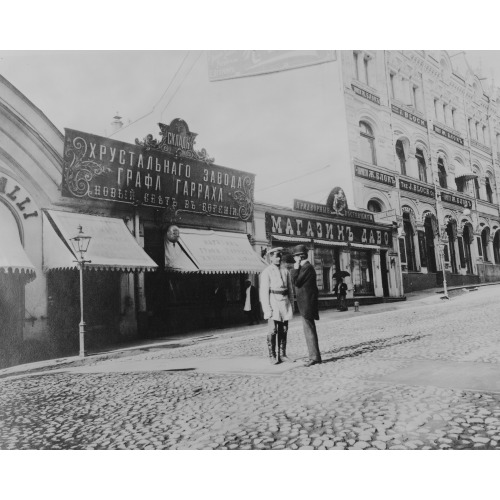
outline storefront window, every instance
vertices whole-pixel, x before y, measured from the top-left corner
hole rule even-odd
[[[495,264],[500,264],[500,231],[497,230],[494,237],[493,244],[494,258]]]
[[[373,278],[371,262],[371,253],[368,251],[351,251],[351,276],[354,289],[354,295],[373,295],[374,291]]]
[[[415,247],[414,242],[414,233],[413,226],[410,220],[410,216],[408,212],[403,213],[403,224],[405,236],[406,257],[406,261],[407,265],[409,271],[415,271],[416,269]]]
[[[418,231],[418,237],[420,256],[420,263],[422,267],[427,267],[428,265],[427,252],[427,248],[425,234],[423,231]]]
[[[425,246],[427,261],[427,268],[429,272],[436,272],[437,270],[436,261],[435,236],[437,221],[434,216],[428,216],[425,220],[424,226],[425,242]]]
[[[489,261],[488,249],[489,233],[489,228],[485,227],[481,233],[481,241],[483,249],[483,255],[484,261]]]
[[[338,267],[338,249],[333,248],[329,247],[316,247],[314,251],[315,257],[315,261],[319,263],[320,261],[322,268],[322,292],[326,293],[330,293],[333,287],[332,276]]]

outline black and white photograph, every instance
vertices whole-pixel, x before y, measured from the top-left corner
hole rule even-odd
[[[139,495],[230,498],[243,493],[268,496],[339,495],[345,497],[408,498],[485,494],[500,441],[500,51],[469,38],[422,40],[427,28],[399,18],[363,20],[365,32],[394,25],[401,37],[352,36],[356,16],[381,7],[368,3],[359,12],[337,8],[305,16],[316,24],[279,43],[279,30],[290,13],[294,24],[302,17],[292,6],[275,9],[262,26],[274,27],[272,39],[260,41],[259,13],[234,10],[210,26],[211,16],[190,26],[188,18],[211,10],[196,4],[139,14],[137,35],[111,11],[88,10],[72,29],[69,19],[85,6],[74,7],[46,25],[50,40],[18,34],[0,49],[0,453],[1,464],[29,463],[6,498],[22,497],[28,469],[36,470],[42,485],[63,495],[55,469],[66,472],[64,495],[130,498]],[[473,487],[462,474],[473,469],[478,463],[483,483]],[[347,38],[324,36],[343,25]],[[126,481],[134,469],[141,479],[134,487]],[[246,37],[237,42],[239,22]],[[112,489],[98,488],[99,476]],[[43,17],[30,22],[40,31]],[[43,476],[44,462],[54,463]]]

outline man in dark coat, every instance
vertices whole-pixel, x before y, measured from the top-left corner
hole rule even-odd
[[[305,365],[306,367],[321,363],[321,357],[319,349],[315,320],[319,320],[318,305],[318,289],[316,279],[316,272],[313,266],[308,260],[308,251],[305,245],[297,245],[293,251],[295,262],[294,269],[291,270],[292,281],[295,287],[298,306],[302,319],[304,332],[309,354],[309,360]]]

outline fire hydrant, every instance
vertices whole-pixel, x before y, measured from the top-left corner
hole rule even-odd
[[[355,312],[359,312],[359,303],[360,302],[356,301],[354,303],[354,308]]]

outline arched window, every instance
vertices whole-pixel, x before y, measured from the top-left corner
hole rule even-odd
[[[417,148],[416,152],[416,156],[418,165],[419,180],[423,182],[427,183],[427,175],[426,164],[423,152],[421,149]]]
[[[493,193],[490,180],[489,177],[486,177],[485,180],[485,184],[487,201],[490,203],[493,203]]]
[[[438,158],[438,178],[440,187],[445,188],[447,188],[447,176],[446,171],[444,166],[444,162],[442,158]]]
[[[367,209],[372,212],[377,213],[382,212],[382,208],[379,202],[373,199],[369,201],[367,205]]]
[[[495,264],[500,264],[500,230],[497,230],[494,237],[493,244],[494,258]]]
[[[375,143],[375,138],[372,130],[370,126],[365,122],[361,121],[359,124],[360,128],[361,148],[361,158],[365,161],[370,163],[376,166]]]
[[[415,250],[414,237],[415,233],[409,212],[405,212],[403,215],[403,225],[405,237],[406,260],[408,271],[416,271],[416,263]]]
[[[489,236],[490,232],[488,227],[486,227],[482,230],[481,235],[481,241],[483,253],[483,257],[484,261],[488,262],[490,260],[488,254],[488,244]]]
[[[474,194],[476,199],[480,199],[480,189],[479,182],[477,178],[477,177],[473,179],[474,185]]]
[[[466,223],[463,228],[462,236],[462,240],[464,251],[464,258],[467,271],[468,274],[472,274],[473,272],[472,262],[471,245],[474,241],[474,237],[472,227],[470,223]]]
[[[396,145],[396,153],[399,160],[401,174],[403,175],[407,175],[406,168],[406,161],[404,147],[403,143],[401,140],[397,140]]]
[[[450,255],[450,261],[452,269],[452,273],[457,273],[458,271],[456,260],[455,241],[457,238],[457,224],[455,220],[450,220],[446,227],[446,231],[448,236],[448,240],[449,244],[448,244]]]
[[[435,243],[435,229],[433,225],[432,217],[434,218],[434,225],[438,226],[437,225],[437,221],[435,217],[436,216],[429,216],[425,218],[424,227],[424,242],[423,249],[425,253],[427,267],[429,272],[436,272],[437,268],[436,266]],[[421,258],[422,261],[422,255]]]

